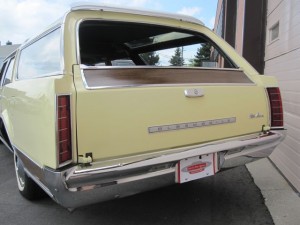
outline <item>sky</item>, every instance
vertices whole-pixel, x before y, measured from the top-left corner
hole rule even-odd
[[[1,45],[5,45],[8,40],[15,44],[21,44],[27,39],[33,36],[49,26],[52,23],[62,16],[69,9],[71,4],[79,1],[77,0],[0,0],[0,39]],[[112,0],[91,0],[87,1],[80,1],[82,3],[87,2],[101,4],[105,4],[130,7],[139,8],[146,10],[151,10],[184,14],[198,18],[210,28],[213,28],[218,0]]]

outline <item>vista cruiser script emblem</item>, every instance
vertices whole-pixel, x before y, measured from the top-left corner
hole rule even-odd
[[[186,123],[174,124],[158,126],[149,127],[148,130],[149,133],[154,133],[170,131],[185,129],[197,128],[209,126],[220,125],[224,124],[235,123],[236,121],[236,117],[232,117],[228,118],[225,118],[212,120],[200,121]]]
[[[250,119],[261,118],[265,117],[264,116],[264,115],[258,112],[259,113],[253,114],[252,112],[249,116]]]

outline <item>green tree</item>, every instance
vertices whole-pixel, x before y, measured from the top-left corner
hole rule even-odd
[[[210,59],[211,50],[211,46],[210,43],[205,42],[207,43],[203,43],[200,45],[202,46],[197,49],[197,52],[194,59],[194,66],[198,67],[202,66],[202,62],[205,61],[209,61]]]
[[[184,59],[182,55],[182,49],[179,47],[178,46],[175,50],[174,54],[171,58],[170,61],[169,61],[172,66],[183,66],[184,64]]]
[[[159,63],[159,59],[160,59],[158,54],[155,53],[157,52],[150,52],[146,53],[142,53],[141,56],[144,61],[149,65],[157,65]]]

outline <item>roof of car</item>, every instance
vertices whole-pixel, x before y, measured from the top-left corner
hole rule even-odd
[[[140,9],[132,8],[120,7],[107,5],[103,5],[90,3],[73,3],[71,6],[69,11],[62,17],[57,20],[41,33],[38,34],[40,35],[36,35],[33,37],[28,39],[22,44],[20,48],[22,48],[28,45],[33,41],[40,38],[40,36],[41,36],[59,26],[63,23],[65,18],[68,13],[75,11],[88,10],[99,11],[108,12],[112,12],[127,13],[137,15],[142,15],[158,17],[165,18],[169,18],[177,20],[182,21],[188,22],[204,26],[204,23],[198,19],[195,18],[190,16],[180,14],[168,13],[156,11],[149,11]]]
[[[150,11],[141,9],[129,8],[113,6],[106,5],[102,5],[90,3],[86,4],[78,4],[76,3],[71,6],[71,11],[86,10],[95,10],[111,12],[117,12],[134,14],[139,15],[154,16],[158,17],[169,18],[187,22],[199,24],[204,26],[204,23],[200,20],[190,16],[180,14],[168,13],[156,11]]]

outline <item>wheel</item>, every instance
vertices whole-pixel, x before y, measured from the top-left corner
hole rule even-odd
[[[19,192],[20,192],[22,196],[29,200],[35,200],[43,198],[45,196],[46,196],[45,192],[26,174],[23,163],[17,155],[15,151],[14,153],[14,160],[16,176]]]

